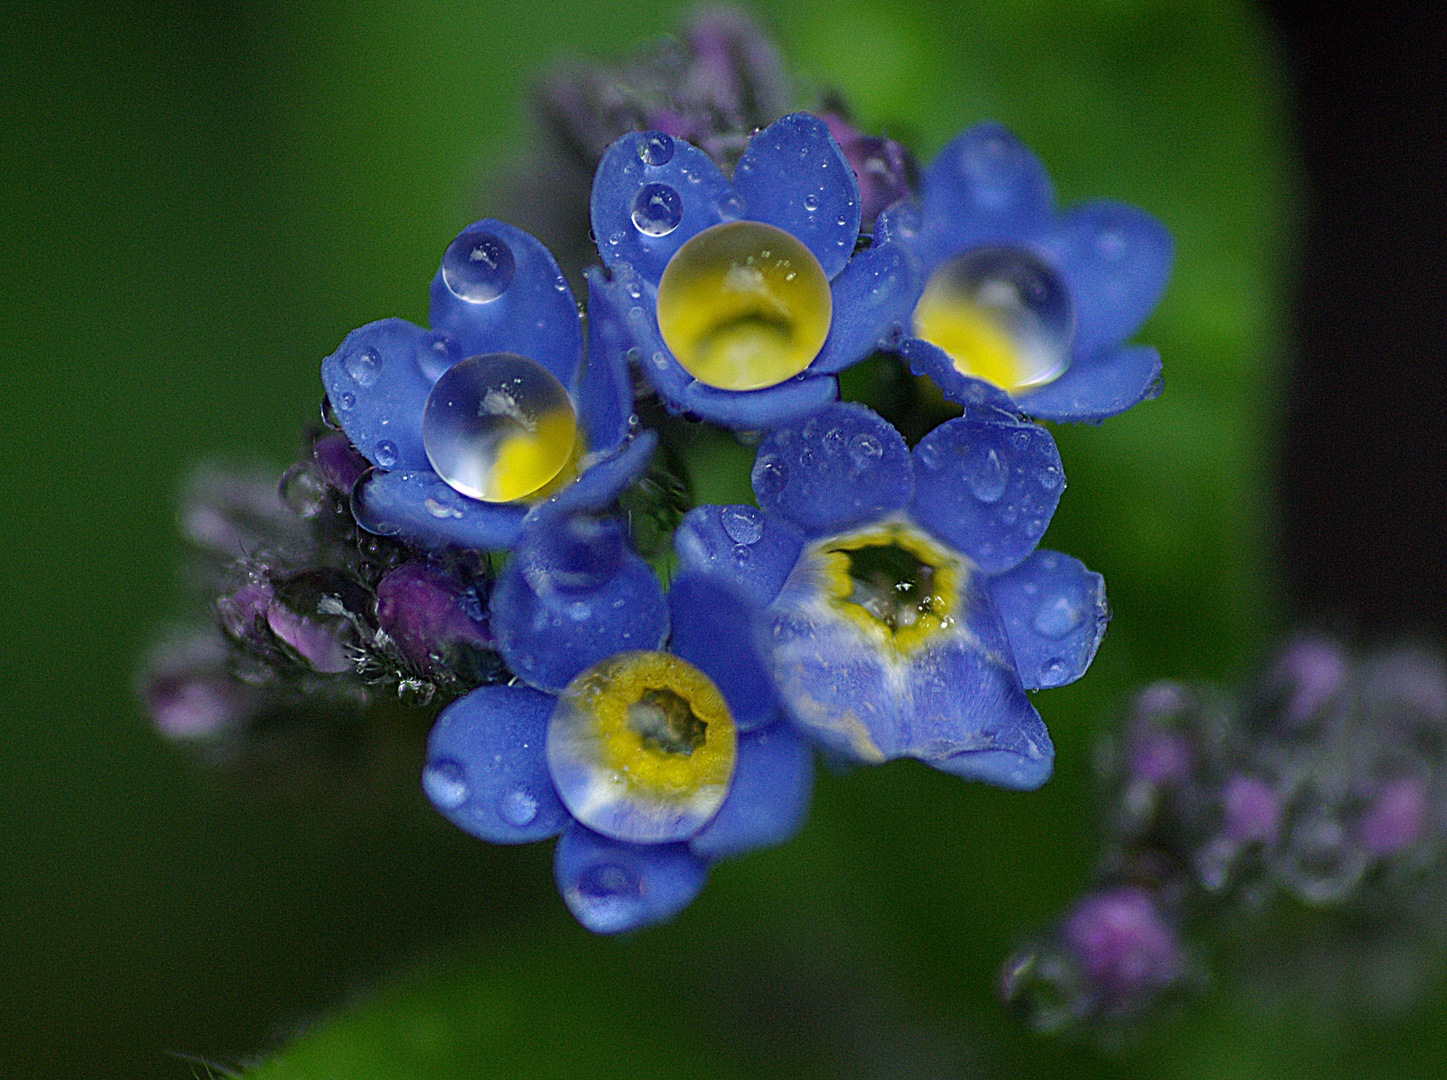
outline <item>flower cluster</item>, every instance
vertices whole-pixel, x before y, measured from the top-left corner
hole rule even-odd
[[[1210,688],[1160,682],[1137,694],[1123,728],[1102,754],[1106,841],[1097,883],[1056,925],[1008,961],[1003,989],[1042,1031],[1088,1029],[1107,1034],[1202,977],[1182,936],[1228,925],[1248,956],[1248,976],[1316,995],[1340,987],[1365,1007],[1394,1010],[1410,1001],[1447,945],[1441,914],[1447,867],[1440,858],[1447,830],[1447,669],[1439,656],[1417,648],[1397,648],[1356,660],[1330,638],[1309,634],[1290,643],[1255,686],[1235,696]],[[1282,914],[1298,907],[1318,913],[1291,930]],[[1250,934],[1242,915],[1274,925],[1271,933]]]
[[[1089,666],[1108,620],[1101,577],[1065,554],[1037,549],[1066,483],[1056,444],[1037,419],[1100,421],[1156,393],[1159,361],[1153,349],[1123,344],[1156,302],[1168,274],[1170,239],[1146,214],[1108,202],[1058,215],[1041,165],[1005,130],[988,123],[965,132],[920,173],[899,144],[858,133],[836,108],[785,114],[756,129],[731,130],[706,103],[729,87],[705,24],[694,35],[695,56],[649,86],[649,107],[600,146],[586,206],[597,248],[581,316],[562,266],[534,235],[494,217],[467,225],[446,248],[431,284],[428,329],[390,318],[355,329],[321,365],[328,430],[282,484],[285,500],[312,528],[286,551],[251,550],[218,606],[224,633],[254,669],[424,705],[447,701],[429,735],[424,792],[457,827],[497,844],[557,837],[556,878],[567,905],[590,930],[620,932],[670,917],[693,899],[714,859],[783,841],[803,823],[811,793],[813,752],[867,764],[909,756],[956,775],[1026,791],[1048,779],[1055,752],[1027,692],[1072,682]],[[839,373],[865,360],[935,384],[954,414],[925,432],[882,402],[840,401]],[[750,475],[755,504],[692,504],[696,481],[724,487],[719,439],[757,447]],[[658,106],[676,82],[680,111]]]

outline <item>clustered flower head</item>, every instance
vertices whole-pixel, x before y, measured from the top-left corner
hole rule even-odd
[[[1066,484],[1052,435],[1026,416],[1097,421],[1156,393],[1159,361],[1152,349],[1123,344],[1162,293],[1171,255],[1165,230],[1138,210],[1102,202],[1059,216],[1040,164],[1002,128],[985,123],[958,137],[921,175],[898,143],[860,133],[837,106],[760,118],[713,105],[768,100],[777,76],[745,25],[709,15],[693,27],[689,49],[634,70],[639,108],[560,108],[581,87],[607,85],[610,102],[635,100],[615,83],[574,77],[551,97],[595,163],[586,209],[597,250],[580,310],[561,264],[532,234],[496,217],[471,223],[446,247],[431,285],[428,328],[390,318],[355,329],[321,365],[327,429],[282,484],[285,502],[308,526],[286,543],[256,545],[233,573],[217,609],[232,650],[270,686],[317,684],[442,708],[428,740],[422,788],[449,821],[488,842],[518,843],[555,837],[557,886],[578,920],[599,933],[633,929],[670,917],[694,899],[715,859],[787,840],[807,815],[815,752],[865,765],[908,756],[955,775],[1027,791],[1048,779],[1055,751],[1029,692],[1070,683],[1089,667],[1108,620],[1102,578],[1068,555],[1037,548]],[[840,401],[839,373],[865,361],[935,385],[954,408],[937,426],[878,401]],[[750,475],[755,504],[694,504],[695,487],[728,488],[719,439],[756,448]],[[169,709],[168,730],[190,729]]]
[[[1304,997],[1342,986],[1353,1000],[1326,1004],[1397,1010],[1440,968],[1447,939],[1442,913],[1447,871],[1441,853],[1447,834],[1447,668],[1438,654],[1405,645],[1357,658],[1328,636],[1309,633],[1292,641],[1253,684],[1234,696],[1216,688],[1163,681],[1138,693],[1118,734],[1102,750],[1105,845],[1095,885],[1038,939],[1020,950],[1005,966],[1003,989],[1039,1029],[1118,1036],[1124,1024],[1201,981],[1200,943],[1215,928],[1231,927],[1243,950],[1248,977]],[[1242,922],[1273,923],[1273,932],[1252,934]],[[1295,909],[1299,931],[1284,929]]]

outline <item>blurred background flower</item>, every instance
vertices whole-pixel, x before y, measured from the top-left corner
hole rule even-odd
[[[1166,395],[1092,430],[1056,429],[1071,485],[1044,541],[1106,575],[1115,616],[1089,679],[1038,699],[1057,747],[1056,777],[1031,796],[966,785],[911,762],[820,779],[810,824],[788,845],[720,866],[704,896],[675,923],[627,940],[595,940],[554,897],[547,851],[479,845],[431,812],[416,787],[428,714],[402,711],[336,727],[307,754],[286,738],[260,744],[245,768],[206,774],[149,730],[131,693],[132,670],[158,626],[177,611],[175,495],[196,460],[261,456],[278,476],[317,410],[317,366],[351,328],[393,313],[421,324],[436,256],[464,224],[498,209],[506,161],[532,136],[524,99],[555,57],[614,58],[677,25],[684,9],[604,1],[575,5],[249,5],[18,11],[0,48],[5,297],[0,342],[8,437],[20,450],[5,525],[5,724],[1,731],[0,1005],[5,1076],[195,1076],[189,1053],[230,1065],[287,1039],[324,1012],[387,985],[352,1021],[315,1029],[288,1067],[314,1075],[456,1075],[461,1060],[529,1076],[612,1066],[656,1075],[1431,1075],[1443,1069],[1443,992],[1427,984],[1387,1023],[1224,982],[1169,1029],[1118,1059],[1058,1048],[1015,1026],[993,998],[1000,958],[1089,886],[1091,756],[1112,704],[1149,679],[1230,678],[1301,617],[1324,616],[1368,633],[1442,629],[1447,562],[1429,557],[1442,528],[1442,251],[1444,112],[1433,103],[1443,17],[1401,4],[1374,7],[1350,28],[1288,9],[1157,2],[928,5],[910,0],[801,0],[757,6],[791,73],[793,105],[843,93],[856,129],[897,139],[924,162],[969,122],[998,119],[1041,156],[1065,205],[1106,196],[1136,204],[1172,230],[1178,258],[1170,289],[1141,334],[1166,358]],[[718,443],[728,467],[698,501],[744,502],[751,449]],[[1406,788],[1384,801],[1371,835],[1387,845],[1412,809]],[[206,686],[181,692],[178,722],[204,722]],[[1073,940],[1110,943],[1111,917]],[[254,703],[212,697],[213,715]]]

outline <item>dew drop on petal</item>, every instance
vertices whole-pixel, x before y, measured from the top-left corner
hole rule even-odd
[[[1049,688],[1062,685],[1067,681],[1068,669],[1065,663],[1059,658],[1052,658],[1042,664],[1036,678],[1037,685],[1042,688]]]
[[[576,420],[571,400],[557,378],[539,364],[517,354],[498,353],[473,356],[451,367],[434,385],[424,406],[421,428],[424,449],[435,473],[451,487],[466,496],[490,502],[509,502],[534,494],[555,479],[571,459],[576,439]]]
[[[511,790],[500,800],[498,810],[501,817],[510,824],[519,827],[528,825],[536,818],[538,811],[538,800],[527,792],[520,789]]]
[[[717,211],[724,220],[736,220],[742,217],[746,211],[746,203],[742,196],[732,191],[728,191],[719,197],[716,203]]]
[[[659,237],[667,235],[675,230],[682,218],[683,204],[679,193],[668,185],[660,183],[650,183],[641,188],[634,197],[631,210],[631,220],[638,231],[648,236]]]
[[[463,358],[461,346],[454,338],[440,334],[434,334],[428,348],[417,350],[417,366],[430,381],[434,381],[451,366]]]
[[[347,412],[354,408],[356,401],[355,395],[350,392],[343,392],[338,397],[336,404],[338,412]]]
[[[487,303],[495,300],[505,292],[512,282],[516,269],[514,256],[509,246],[501,239],[491,233],[462,233],[450,243],[442,258],[442,274],[445,285],[454,296],[469,303]]]
[[[344,362],[344,368],[347,374],[354,382],[363,387],[370,387],[378,380],[381,368],[381,358],[375,349],[367,348],[353,353]]]
[[[942,465],[938,448],[934,442],[923,442],[918,446],[916,455],[919,463],[925,470],[932,472],[938,471]]]
[[[978,501],[988,504],[995,503],[1004,495],[1008,481],[1008,471],[995,448],[991,447],[983,454],[976,454],[966,475],[966,479],[971,491]]]
[[[943,349],[961,374],[981,379],[1011,393],[1050,383],[1068,368],[1075,319],[1069,293],[1059,275],[1035,255],[1021,248],[996,247],[972,250],[946,262],[933,272],[912,316],[915,335]]]
[[[1064,596],[1058,596],[1039,607],[1032,624],[1036,632],[1048,638],[1059,639],[1064,637],[1080,626],[1084,616],[1083,608],[1072,599]]]
[[[755,462],[751,477],[753,486],[759,495],[767,497],[775,495],[783,489],[787,478],[787,468],[775,455],[768,455]]]
[[[637,145],[637,151],[640,159],[645,165],[660,166],[670,161],[674,155],[675,148],[673,139],[665,133],[658,131],[644,132]]]
[[[866,469],[871,467],[882,458],[884,450],[882,443],[876,436],[866,433],[858,433],[849,442],[849,455],[855,466],[860,469]]]
[[[723,529],[736,544],[751,545],[759,541],[763,533],[763,521],[761,512],[756,508],[750,506],[733,505],[722,508],[720,518]]]
[[[374,453],[377,466],[386,469],[393,467],[396,463],[397,457],[397,446],[389,440],[382,440],[376,444]]]
[[[816,194],[811,193],[803,197],[803,203],[804,209],[811,214],[819,209],[820,201]]]
[[[815,358],[827,337],[832,317],[832,295],[822,267],[806,246],[784,231],[757,221],[735,221],[715,225],[690,238],[671,258],[660,279],[657,300],[658,330],[681,367],[703,384],[724,390],[751,390],[777,385],[804,371]]]
[[[463,766],[454,760],[446,758],[437,758],[429,761],[423,771],[422,784],[424,792],[435,805],[444,810],[454,809],[463,803],[468,795]]]

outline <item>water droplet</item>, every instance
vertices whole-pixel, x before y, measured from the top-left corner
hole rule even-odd
[[[1063,660],[1056,658],[1052,658],[1041,665],[1036,681],[1038,686],[1042,688],[1051,688],[1065,684],[1068,680],[1069,670]]]
[[[675,148],[673,139],[665,133],[658,131],[649,131],[642,135],[637,145],[637,151],[640,159],[645,165],[660,166],[665,164],[674,157]]]
[[[985,504],[995,503],[1004,495],[1008,481],[1008,472],[996,449],[992,447],[983,455],[977,455],[972,467],[967,474],[967,482],[976,499]]]
[[[445,335],[434,334],[428,348],[418,350],[416,356],[417,366],[430,381],[434,381],[451,366],[463,358],[460,344],[454,339]]]
[[[464,767],[456,761],[446,758],[437,758],[429,761],[423,771],[422,784],[424,792],[435,805],[444,810],[455,809],[465,801],[468,795]]]
[[[932,441],[924,441],[919,444],[916,451],[916,456],[919,463],[926,470],[932,472],[938,471],[941,466],[940,454],[937,445]]]
[[[572,402],[555,376],[540,364],[516,354],[496,353],[471,357],[451,367],[434,385],[424,405],[421,429],[424,450],[436,474],[458,493],[489,502],[509,502],[533,494],[557,477],[571,459],[576,438],[576,424]]]
[[[350,411],[356,405],[356,399],[354,394],[350,392],[344,392],[339,395],[336,404],[337,410],[343,412]]]
[[[1000,523],[1008,527],[1014,526],[1018,521],[1020,514],[1019,506],[1012,504],[1008,504],[999,509],[997,516]]]
[[[507,822],[518,827],[526,826],[536,818],[538,811],[538,801],[529,793],[520,789],[509,791],[499,802],[499,814]]]
[[[810,193],[803,197],[803,205],[805,210],[810,213],[816,212],[819,207],[820,201],[816,194]]]
[[[674,188],[662,183],[651,183],[642,187],[634,197],[631,210],[631,219],[638,231],[646,235],[657,237],[668,235],[679,225],[683,212],[682,198]]]
[[[716,203],[716,207],[721,217],[725,220],[736,220],[742,217],[746,211],[746,204],[741,195],[729,190],[719,197]]]
[[[828,430],[825,434],[822,441],[826,453],[835,456],[842,452],[845,446],[845,439],[843,431],[838,426]]]
[[[328,488],[324,478],[311,461],[294,464],[284,474],[279,485],[279,493],[283,502],[301,518],[314,518],[329,504]]]
[[[459,299],[472,303],[485,303],[495,300],[507,290],[515,275],[515,261],[512,251],[504,241],[489,233],[463,233],[450,243],[442,259],[442,276],[447,289]]]
[[[763,533],[763,518],[760,510],[749,506],[734,505],[725,507],[721,510],[720,518],[723,529],[736,544],[751,545],[758,542]]]
[[[1053,491],[1061,486],[1062,478],[1060,469],[1055,466],[1047,466],[1038,473],[1039,484],[1047,491]]]
[[[1058,596],[1039,607],[1032,624],[1036,632],[1048,638],[1057,639],[1065,637],[1080,625],[1084,617],[1084,612],[1080,605],[1069,597]]]
[[[1097,252],[1104,261],[1115,262],[1119,260],[1125,255],[1127,247],[1126,239],[1120,232],[1113,230],[1105,230],[1098,235],[1095,242]]]
[[[578,878],[578,892],[588,900],[596,902],[636,897],[641,891],[641,882],[635,873],[628,868],[615,864],[602,864],[588,867]]]
[[[384,469],[390,468],[396,464],[398,450],[396,445],[388,440],[382,440],[376,444],[374,452],[375,464]]]
[[[397,687],[397,694],[400,704],[410,708],[423,708],[430,704],[436,692],[436,685],[430,681],[414,677],[408,677],[399,680]]]
[[[784,488],[787,478],[787,470],[783,463],[774,455],[768,455],[756,461],[752,471],[752,484],[758,494],[765,497],[776,495]]]
[[[430,496],[424,500],[425,509],[434,517],[441,519],[459,519],[464,516],[462,511],[455,507]]]
[[[352,380],[362,387],[370,387],[377,381],[381,370],[381,358],[375,349],[367,348],[353,353],[344,362],[345,371]]]
[[[855,466],[860,469],[866,469],[871,467],[882,457],[884,450],[882,443],[873,435],[866,433],[858,433],[849,442],[849,455]]]

